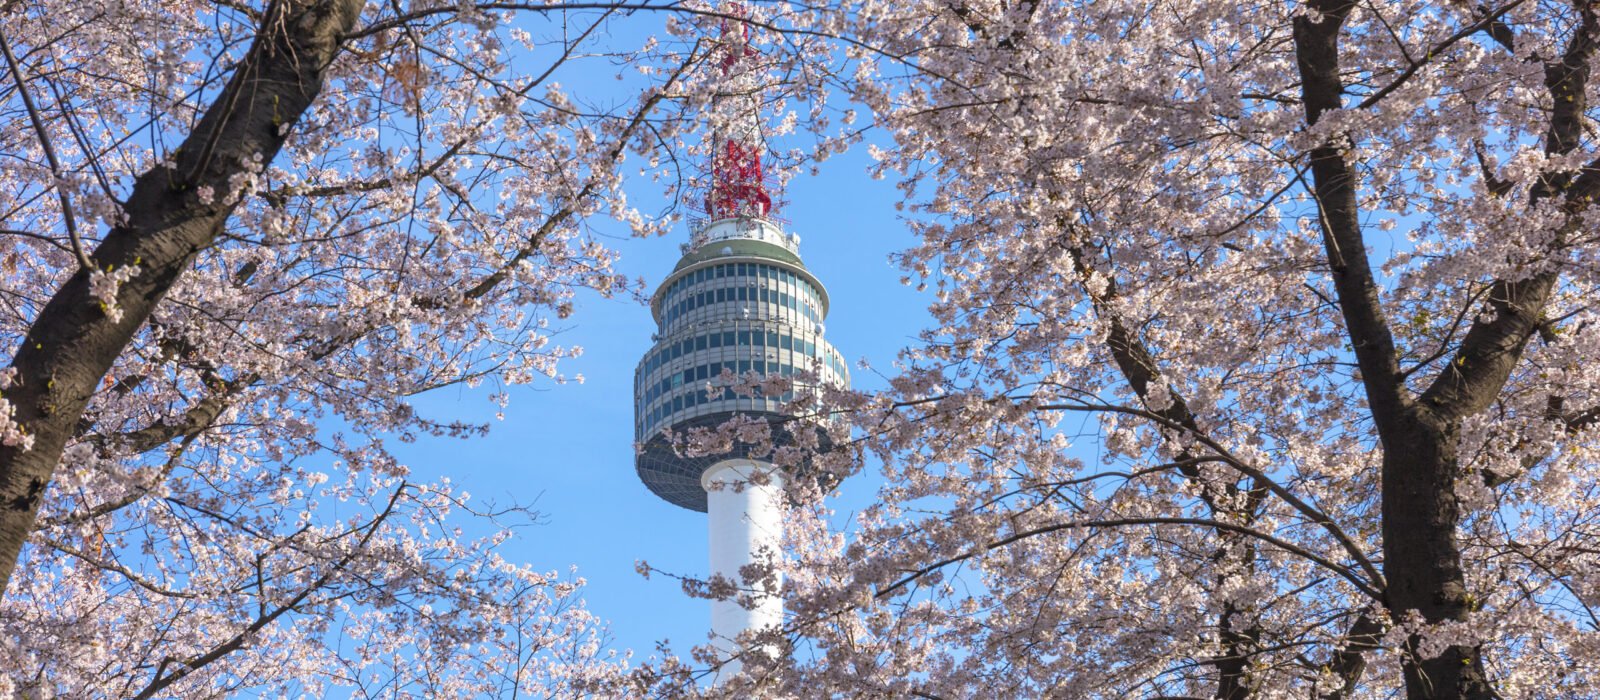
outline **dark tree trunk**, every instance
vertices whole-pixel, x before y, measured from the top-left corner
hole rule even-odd
[[[30,449],[0,446],[0,595],[9,581],[63,449],[99,383],[168,290],[222,230],[234,206],[225,203],[232,177],[271,162],[283,145],[288,128],[297,123],[322,90],[325,71],[339,51],[343,35],[354,27],[363,4],[360,0],[282,0],[269,6],[252,47],[195,129],[170,156],[171,167],[159,166],[138,177],[125,207],[126,223],[111,229],[90,258],[100,270],[118,270],[137,265],[141,272],[122,285],[116,298],[123,315],[114,322],[90,293],[88,272],[80,270],[53,295],[31,327],[10,365],[16,370],[15,383],[3,396],[14,406],[15,419],[34,440]],[[216,196],[203,201],[197,190],[209,186]]]
[[[1429,623],[1467,620],[1472,606],[1462,567],[1457,532],[1460,515],[1453,484],[1460,474],[1457,451],[1459,424],[1440,420],[1424,411],[1409,411],[1384,430],[1382,509],[1382,529],[1388,607],[1395,617],[1414,611]],[[1417,637],[1407,642],[1408,661],[1403,665],[1408,698],[1492,698],[1496,696],[1484,673],[1481,651],[1476,647],[1450,646],[1440,655],[1429,658],[1416,657]]]
[[[1247,613],[1228,602],[1220,614],[1218,627],[1224,655],[1215,661],[1219,674],[1217,700],[1247,700],[1254,696],[1252,665],[1252,658],[1259,648],[1259,629]],[[1224,582],[1219,579],[1218,587]]]

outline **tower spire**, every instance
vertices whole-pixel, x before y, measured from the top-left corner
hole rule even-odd
[[[773,201],[768,189],[762,157],[765,146],[760,131],[761,88],[753,59],[758,53],[750,44],[750,25],[743,20],[748,14],[743,2],[724,3],[730,18],[722,19],[717,47],[721,76],[718,93],[713,99],[712,113],[722,118],[715,126],[711,137],[710,180],[704,199],[705,210],[711,221],[734,217],[767,217],[773,209]]]

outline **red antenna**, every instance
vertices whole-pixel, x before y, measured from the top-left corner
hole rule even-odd
[[[757,123],[757,103],[735,118],[748,129],[740,129],[738,124],[726,134],[713,134],[714,147],[711,156],[711,182],[705,198],[705,208],[710,220],[741,216],[767,217],[773,208],[772,197],[768,194],[761,156],[764,149]],[[734,87],[733,99],[756,99],[753,95],[739,94],[739,89],[749,89],[739,80],[741,64],[758,52],[749,46],[750,26],[741,19],[746,16],[743,3],[726,3],[729,14],[738,19],[722,19],[719,45],[721,72],[725,81]],[[730,99],[730,96],[718,96],[716,100]]]

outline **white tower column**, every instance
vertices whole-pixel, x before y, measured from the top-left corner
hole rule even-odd
[[[772,464],[746,459],[729,459],[713,465],[702,474],[701,484],[706,489],[711,570],[744,588],[739,569],[757,561],[763,548],[775,555],[781,551],[783,474]],[[747,609],[736,600],[712,600],[712,629],[716,645],[728,657],[740,650],[735,641],[742,632],[781,625],[783,614],[782,602],[775,588],[767,589],[758,585],[755,607]],[[738,672],[740,664],[734,661],[724,666],[720,675],[731,675]],[[754,483],[758,473],[765,483]]]

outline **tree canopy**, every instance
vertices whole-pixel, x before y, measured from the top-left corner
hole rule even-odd
[[[900,176],[918,243],[898,258],[910,282],[932,290],[935,321],[886,392],[837,402],[855,415],[859,444],[881,456],[887,487],[847,541],[813,536],[795,576],[794,626],[813,655],[771,672],[790,692],[947,697],[1584,697],[1596,695],[1596,469],[1595,196],[1600,193],[1591,72],[1598,19],[1592,2],[1423,3],[1316,0],[1307,3],[1019,2],[864,3],[850,12],[850,34],[867,47],[854,93],[894,140],[880,151],[884,171]]]

